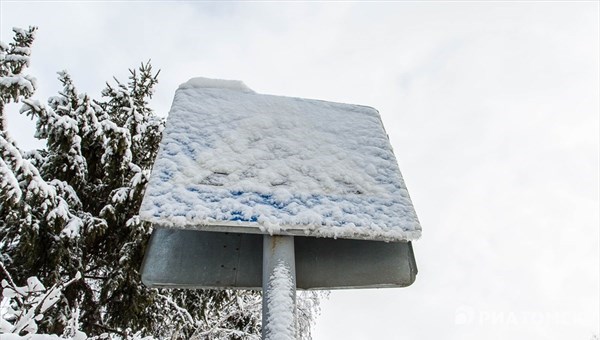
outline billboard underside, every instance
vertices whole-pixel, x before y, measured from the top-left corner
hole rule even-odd
[[[182,288],[253,289],[260,290],[262,286],[262,235],[225,232],[213,232],[189,230],[163,229],[159,228],[154,230],[147,249],[142,271],[142,280],[148,287],[163,288]],[[295,241],[297,288],[302,289],[337,289],[360,288],[405,287],[414,282],[417,272],[412,246],[410,242],[390,242],[304,237],[296,236]]]

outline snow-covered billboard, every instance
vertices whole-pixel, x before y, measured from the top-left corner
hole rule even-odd
[[[194,78],[179,86],[169,115],[159,151],[140,211],[141,218],[161,227],[244,233],[259,233],[395,241],[412,241],[420,236],[421,228],[378,112],[371,107],[289,97],[257,94],[240,82]]]

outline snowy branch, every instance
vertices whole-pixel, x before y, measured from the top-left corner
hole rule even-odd
[[[157,292],[157,296],[161,298],[169,304],[169,305],[175,309],[182,319],[183,319],[188,322],[195,327],[198,327],[197,322],[190,314],[187,310],[187,309],[181,307],[176,303],[169,297],[164,295]]]

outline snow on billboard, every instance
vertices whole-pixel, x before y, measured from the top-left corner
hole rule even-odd
[[[158,154],[141,207],[140,217],[160,227],[248,233],[258,233],[394,241],[412,241],[420,236],[421,228],[378,112],[370,107],[290,97],[257,94],[238,81],[194,78],[178,87],[169,115]]]

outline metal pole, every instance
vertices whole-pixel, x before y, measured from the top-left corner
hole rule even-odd
[[[297,326],[296,319],[296,280],[294,246],[294,236],[275,236],[265,235],[263,239],[263,270],[262,333],[263,340],[296,339]]]

